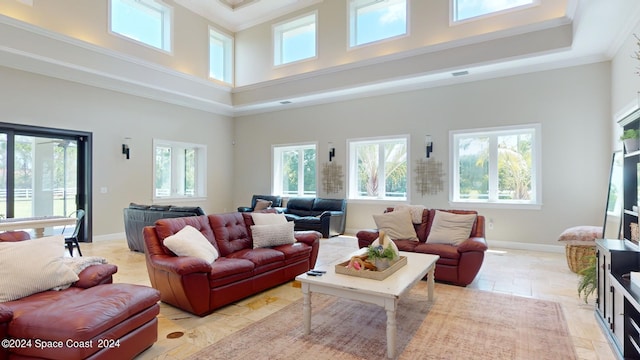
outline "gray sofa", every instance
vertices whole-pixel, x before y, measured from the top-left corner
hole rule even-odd
[[[144,239],[142,233],[144,226],[153,226],[157,220],[167,218],[173,218],[191,216],[205,215],[204,211],[199,207],[174,206],[170,205],[142,205],[131,203],[128,208],[124,208],[124,221],[126,237],[129,249],[133,251],[141,252],[145,252]]]
[[[294,221],[296,231],[313,230],[320,232],[324,238],[326,238],[343,234],[345,230],[346,214],[346,200],[342,199],[330,199],[303,197],[295,197],[289,199],[285,208],[279,209],[289,221]]]

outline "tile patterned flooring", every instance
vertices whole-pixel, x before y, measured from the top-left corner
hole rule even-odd
[[[505,249],[492,249],[487,252],[483,266],[477,278],[467,288],[504,293],[556,301],[562,305],[576,351],[579,359],[616,359],[594,316],[594,296],[590,297],[587,305],[577,294],[578,276],[569,270],[564,254]],[[205,317],[198,317],[161,303],[158,340],[151,348],[139,355],[136,359],[182,359],[236,331],[279,310],[302,297],[301,291],[293,281],[220,309]],[[102,256],[120,268],[114,278],[114,282],[150,285],[143,254],[130,251],[124,239],[81,244],[84,256]],[[322,269],[342,259],[345,255],[357,249],[357,240],[350,235],[321,240],[320,253],[316,268]],[[167,335],[181,331],[183,335],[175,339]],[[437,287],[452,285],[436,284],[436,302],[437,298]]]

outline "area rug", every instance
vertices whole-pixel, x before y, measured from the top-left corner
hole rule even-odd
[[[537,359],[564,360],[577,359],[560,304],[555,302],[436,284],[435,302],[426,302],[426,285],[421,283],[406,296],[401,298],[397,315],[397,359],[501,359]],[[386,359],[386,314],[382,307],[320,294],[312,294],[311,335],[304,335],[302,320],[302,299],[281,310],[197,352],[189,359],[329,359],[333,360]]]

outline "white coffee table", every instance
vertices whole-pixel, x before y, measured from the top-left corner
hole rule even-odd
[[[296,280],[300,281],[303,294],[303,320],[306,335],[310,334],[311,324],[311,294],[315,292],[371,303],[384,307],[387,314],[387,354],[389,358],[395,357],[397,328],[396,319],[396,314],[399,298],[405,294],[428,273],[427,285],[429,302],[434,300],[434,275],[435,265],[440,256],[435,255],[406,252],[400,252],[401,256],[407,256],[407,264],[384,280],[376,280],[341,274],[336,274],[333,265],[327,269],[323,276],[311,276],[306,274],[297,275]]]

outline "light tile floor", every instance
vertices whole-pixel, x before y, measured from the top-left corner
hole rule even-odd
[[[594,315],[594,295],[587,304],[577,295],[578,276],[569,270],[564,254],[505,249],[493,249],[487,252],[481,271],[469,288],[551,300],[561,303],[579,359],[616,359]],[[165,304],[160,305],[158,342],[139,356],[138,359],[181,359],[218,340],[275,312],[302,297],[301,291],[293,281],[223,308],[205,317],[198,317]],[[103,256],[111,263],[118,265],[119,271],[114,277],[114,282],[150,285],[143,254],[130,251],[124,239],[81,244],[84,256]],[[349,235],[321,240],[320,253],[316,268],[326,268],[357,249],[357,240]],[[171,338],[170,333],[183,332],[181,337]]]

